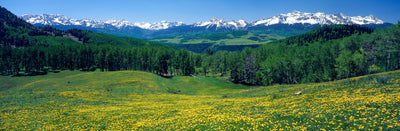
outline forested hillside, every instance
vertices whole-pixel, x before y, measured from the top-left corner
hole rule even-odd
[[[182,48],[196,53],[205,53],[207,49],[214,51],[226,50],[229,51],[240,51],[247,47],[255,48],[260,46],[263,44],[285,38],[281,36],[273,34],[256,34],[249,31],[243,30],[236,30],[238,31],[226,32],[212,32],[190,33],[182,35],[172,36],[166,36],[154,38],[149,41],[152,41],[162,43],[173,46],[178,48]]]
[[[139,70],[151,72],[164,76],[171,76],[196,74],[208,76],[222,76],[236,83],[255,85],[288,84],[329,81],[378,72],[400,69],[400,54],[399,50],[400,36],[399,24],[393,25],[389,28],[372,30],[368,28],[352,25],[337,25],[320,27],[304,34],[269,43],[255,49],[247,48],[240,52],[233,52],[221,51],[216,53],[208,49],[205,54],[197,54],[137,39],[124,37],[117,37],[110,35],[94,33],[75,29],[63,31],[49,27],[37,28],[25,23],[2,7],[1,29],[6,33],[2,33],[0,52],[0,74],[5,75],[28,75],[45,74],[49,71],[57,72],[61,70],[73,70],[92,71],[98,69],[102,71],[133,70]]]
[[[378,29],[372,32],[366,28],[361,28],[354,26],[342,25],[322,27],[306,34],[265,45],[256,49],[250,49],[248,48],[241,52],[231,52],[223,51],[214,53],[210,52],[203,54],[195,54],[182,50],[178,50],[166,47],[133,47],[129,48],[109,45],[98,46],[94,44],[80,45],[63,45],[41,46],[28,47],[21,49],[6,47],[1,48],[2,58],[2,74],[11,74],[18,75],[20,71],[31,72],[37,72],[51,70],[63,70],[68,69],[72,70],[76,69],[85,71],[99,69],[103,71],[128,70],[140,70],[152,72],[162,75],[188,75],[196,73],[203,75],[220,75],[228,77],[232,82],[254,85],[287,84],[328,81],[379,72],[399,69],[399,38],[400,30],[398,24],[386,29]],[[336,31],[349,32],[348,34],[342,33],[338,36]]]
[[[179,75],[188,75],[195,72],[193,62],[189,61],[189,60],[193,59],[189,52],[184,50],[177,50],[172,48],[160,47],[135,47],[127,48],[118,46],[104,45],[99,46],[90,44],[88,45],[61,45],[39,46],[27,47],[19,49],[8,47],[0,47],[0,53],[2,56],[2,60],[0,64],[1,68],[1,73],[4,75],[29,75],[44,74],[50,71],[71,70],[93,71],[99,69],[103,71],[130,70],[140,70],[152,72],[162,75],[172,74]]]
[[[193,65],[186,61],[192,57],[186,57],[189,53],[188,51],[175,49],[164,45],[133,38],[123,37],[118,37],[110,35],[90,32],[77,29],[72,29],[65,31],[46,26],[40,28],[36,28],[22,20],[4,8],[1,8],[1,34],[0,61],[0,74],[5,75],[12,75],[16,76],[23,75],[31,75],[46,74],[48,71],[57,72],[61,70],[73,70],[92,71],[99,69],[103,71],[128,70],[142,70],[165,75],[169,73],[179,75],[188,75],[194,72]],[[172,62],[172,58],[176,64],[170,73],[165,71],[170,67],[158,66],[157,62],[164,63],[168,60]],[[176,55],[178,58],[172,57]]]
[[[161,44],[150,42],[144,41],[144,40],[126,37],[119,37],[106,34],[95,33],[88,31],[83,31],[78,29],[60,30],[49,26],[45,26],[38,28],[35,27],[14,15],[5,8],[1,7],[0,10],[1,13],[0,18],[0,36],[0,45],[7,46],[17,47],[38,46],[50,45],[63,44],[94,44],[99,45],[108,44],[122,46],[126,47],[147,46],[160,46],[167,47]]]
[[[203,55],[202,60],[202,68],[201,72],[205,75],[210,74],[219,74],[229,76],[233,82],[255,85],[288,84],[327,81],[346,78],[378,72],[400,69],[400,45],[400,31],[399,24],[395,24],[389,28],[371,30],[369,29],[356,26],[340,25],[321,27],[303,35],[296,36],[264,45],[256,49],[246,49],[241,52],[218,52],[213,55]]]

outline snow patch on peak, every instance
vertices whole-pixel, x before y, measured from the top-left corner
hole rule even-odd
[[[31,24],[55,25],[77,25],[95,28],[104,28],[107,26],[105,25],[110,25],[114,27],[119,29],[127,27],[138,27],[143,29],[154,30],[166,29],[171,27],[184,25],[183,24],[182,22],[171,22],[163,21],[156,23],[151,24],[151,23],[142,22],[138,22],[132,23],[128,21],[124,20],[113,20],[101,21],[85,19],[80,20],[74,19],[69,18],[59,14],[51,15],[45,14],[41,14],[43,15],[24,15],[20,17]]]
[[[248,22],[242,19],[235,21],[233,20],[229,22],[228,23],[228,24],[233,26],[237,29],[241,28],[245,28],[248,24]]]
[[[224,20],[216,17],[213,18],[209,21],[216,22],[224,22]]]
[[[63,15],[57,14],[51,15],[53,14],[43,14],[41,15],[23,15],[22,18],[23,19],[32,24],[37,24],[54,25],[68,25],[72,24],[76,25],[80,25],[82,24],[76,21],[78,20],[68,18]]]
[[[144,29],[150,29],[151,25],[150,23],[142,22],[137,22],[133,23],[134,26]]]
[[[170,22],[163,20],[163,21],[156,23],[151,24],[150,28],[149,29],[153,30],[157,30],[166,29],[172,27],[180,26],[183,25],[183,22]]]
[[[204,22],[199,22],[195,24],[195,26],[200,27],[207,26],[207,27],[211,25],[216,25],[218,27],[225,25],[226,25],[225,21],[219,18],[215,17],[216,18],[212,18],[211,20]]]
[[[109,20],[104,22],[105,24],[109,24],[118,28],[126,27],[127,26],[131,26],[132,25],[129,21],[123,20]]]
[[[208,21],[203,22],[199,22],[193,25],[196,27],[204,27],[208,28],[215,27],[217,29],[221,28],[230,29],[237,29],[246,27],[249,24],[246,21],[241,19],[236,21],[234,20],[227,22],[226,22],[222,19],[218,18],[214,18]]]
[[[368,24],[383,24],[384,22],[371,15],[363,17],[359,16],[351,17],[347,16],[342,13],[332,15],[319,12],[315,13],[305,13],[298,11],[293,11],[293,12],[286,14],[282,14],[268,18],[264,19],[261,19],[252,23],[251,25],[254,26],[263,25],[267,26],[275,24],[298,24],[296,23],[303,24],[318,24],[322,25],[341,24],[357,24],[361,25]]]
[[[192,25],[194,27],[204,27],[208,29],[212,29],[219,30],[217,29],[230,30],[245,29],[254,26],[267,26],[277,24],[318,24],[322,25],[341,24],[357,24],[361,25],[368,24],[383,24],[384,22],[372,15],[366,16],[365,17],[359,16],[353,16],[355,17],[347,16],[342,13],[331,15],[320,12],[314,13],[307,13],[294,10],[295,11],[286,14],[282,14],[268,18],[261,19],[250,23],[242,19],[238,20],[234,20],[227,22],[222,19],[216,17],[204,22],[198,22]],[[186,25],[182,22],[169,22],[164,20],[159,22],[152,23],[142,22],[136,22],[132,23],[128,21],[124,20],[113,20],[101,21],[85,19],[78,20],[76,19],[72,19],[60,14],[43,14],[41,15],[22,15],[21,18],[28,22],[32,24],[55,25],[76,25],[94,28],[115,28],[120,29],[130,27],[135,27],[148,30],[158,30],[167,29],[173,27],[181,26]]]

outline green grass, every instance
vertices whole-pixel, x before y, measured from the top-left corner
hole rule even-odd
[[[222,82],[217,79],[202,76],[196,77],[177,76],[170,78],[164,78],[160,76],[145,72],[133,71],[103,72],[91,72],[69,71],[63,71],[59,73],[49,73],[48,75],[44,75],[25,77],[19,77],[1,76],[0,82],[7,88],[1,88],[0,91],[11,91],[15,89],[20,90],[20,88],[39,87],[31,90],[47,90],[51,87],[51,91],[63,91],[71,89],[76,90],[80,86],[84,86],[83,90],[88,88],[96,90],[107,90],[112,94],[127,93],[123,90],[131,90],[130,94],[140,94],[167,93],[168,87],[183,91],[180,94],[191,95],[208,95],[217,94],[220,92],[228,91],[233,91],[236,89],[244,89],[248,87],[226,82]]]
[[[162,43],[176,47],[181,48],[198,53],[204,53],[208,49],[216,51],[222,50],[233,51],[239,51],[245,48],[245,47],[249,47],[253,48],[278,40],[283,39],[284,37],[272,34],[254,34],[250,32],[244,31],[232,31],[234,32],[222,33],[217,33],[213,32],[211,33],[191,34],[175,36],[165,37],[161,37],[152,39],[149,41],[155,42]]]
[[[206,33],[205,37],[204,34],[197,36],[197,34],[186,35],[182,35],[173,37],[157,38],[150,40],[151,41],[169,44],[192,44],[211,43],[227,45],[251,45],[262,44],[281,39],[285,38],[280,36],[271,34],[257,34],[257,35],[250,32],[247,34],[239,36],[234,36],[230,33],[211,33],[208,35],[218,34],[222,34],[226,36],[219,38],[221,39],[211,39],[207,37],[209,37]],[[182,41],[183,39],[187,39],[186,41]],[[252,40],[251,38],[257,38]]]
[[[151,73],[136,71],[96,72],[62,71],[63,72],[39,76],[20,77],[0,76],[0,130],[152,130],[323,130],[400,130],[400,124],[400,101],[398,97],[400,93],[400,71],[395,71],[331,82],[290,85],[278,85],[262,87],[251,87],[224,82],[217,78],[197,76],[198,77],[179,76],[171,78],[164,78]],[[302,91],[303,95],[297,96],[293,94],[298,91]]]

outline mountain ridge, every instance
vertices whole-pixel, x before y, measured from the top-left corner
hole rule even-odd
[[[182,22],[170,22],[164,21],[152,23],[142,22],[131,22],[124,20],[111,20],[103,21],[84,19],[79,20],[66,17],[66,16],[58,14],[52,15],[47,14],[37,15],[22,15],[21,18],[32,24],[55,25],[70,25],[83,26],[95,28],[105,28],[108,26],[112,26],[115,28],[120,29],[126,27],[137,27],[142,29],[151,30],[161,30],[180,26],[189,25],[195,27],[204,27],[209,28],[216,27],[216,29],[222,28],[226,28],[234,30],[243,29],[247,28],[261,25],[268,26],[276,24],[318,24],[322,25],[343,24],[356,24],[360,25],[373,24],[384,24],[385,22],[372,15],[366,16],[365,17],[359,16],[347,16],[342,13],[332,15],[319,12],[315,13],[307,13],[298,11],[294,11],[286,14],[280,14],[276,16],[261,19],[256,21],[250,22],[246,21],[242,19],[238,20],[234,20],[227,22],[222,19],[218,18],[213,18],[208,21],[203,21],[192,24],[186,24]]]
[[[25,14],[20,17],[29,23],[34,24],[53,25],[69,25],[82,26],[96,28],[105,28],[108,26],[112,26],[116,28],[121,28],[130,26],[134,27],[138,27],[142,29],[156,30],[165,29],[175,26],[180,26],[184,23],[180,22],[171,22],[163,21],[155,23],[137,22],[132,23],[128,21],[124,20],[112,20],[102,21],[86,19],[73,19],[60,14],[49,14],[33,15]]]
[[[270,18],[258,20],[250,24],[253,26],[262,25],[269,26],[267,25],[280,24],[294,24],[298,23],[305,24],[318,24],[323,25],[342,24],[356,24],[360,25],[373,24],[384,24],[385,22],[372,15],[367,16],[363,17],[359,16],[347,16],[342,13],[331,15],[319,12],[315,13],[305,13],[298,11],[293,11],[293,12],[286,14],[281,14]]]

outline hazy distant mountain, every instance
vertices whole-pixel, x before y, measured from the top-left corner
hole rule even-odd
[[[319,13],[304,13],[297,11],[293,11],[293,12],[286,14],[280,14],[280,15],[265,19],[262,19],[251,23],[250,26],[264,25],[267,26],[277,24],[313,24],[325,25],[340,24],[356,24],[360,25],[373,24],[383,24],[385,23],[381,20],[372,15],[363,17],[359,16],[355,16],[353,17],[347,16],[341,13],[333,15],[331,15],[323,13],[317,12]]]
[[[248,24],[248,22],[244,20],[232,21],[226,22],[223,20],[218,18],[214,18],[210,20],[205,22],[198,22],[193,25],[196,27],[206,27],[208,29],[216,29],[214,30],[223,29],[241,29],[245,28]]]
[[[153,23],[137,22],[132,23],[128,21],[122,20],[114,20],[102,21],[83,19],[82,20],[72,19],[59,14],[53,15],[44,14],[42,15],[23,15],[22,18],[23,19],[32,24],[36,24],[49,25],[51,26],[56,25],[67,25],[82,26],[96,28],[106,28],[110,26],[114,27],[115,28],[122,28],[132,26],[150,30],[158,30],[165,29],[176,26],[180,26],[184,24],[181,22],[170,22],[162,21],[157,23]]]
[[[32,24],[38,26],[48,25],[66,29],[71,28],[78,28],[97,31],[99,32],[115,34],[132,34],[137,37],[148,38],[165,35],[169,35],[178,33],[197,32],[205,31],[212,32],[226,32],[236,30],[250,30],[270,28],[269,26],[277,26],[282,27],[284,24],[283,28],[293,25],[297,27],[302,25],[310,27],[316,27],[324,25],[341,24],[375,25],[382,25],[386,23],[372,15],[363,17],[359,16],[347,16],[341,13],[332,15],[318,12],[319,13],[305,13],[297,11],[285,14],[282,14],[268,18],[262,19],[252,22],[248,22],[244,20],[234,20],[227,22],[218,18],[214,18],[208,21],[201,22],[197,22],[193,24],[185,24],[181,22],[171,22],[163,21],[155,23],[137,22],[131,22],[123,20],[112,20],[102,21],[83,19],[82,20],[72,19],[59,14],[53,15],[44,14],[42,15],[23,15],[21,18]]]

